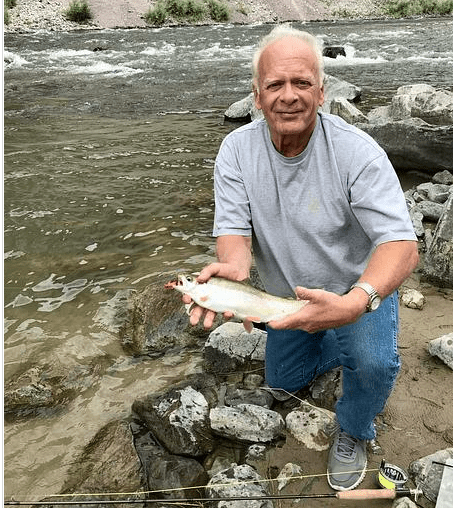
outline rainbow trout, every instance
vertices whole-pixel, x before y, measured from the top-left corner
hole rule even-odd
[[[278,320],[298,311],[306,305],[308,301],[285,298],[271,295],[255,288],[244,282],[237,282],[217,277],[210,278],[206,283],[197,283],[195,275],[189,275],[179,274],[177,280],[166,283],[165,288],[171,288],[190,296],[195,303],[204,308],[220,313],[231,312],[235,318],[243,322],[245,329],[250,332],[253,327],[252,322],[261,322],[266,323],[273,320]]]

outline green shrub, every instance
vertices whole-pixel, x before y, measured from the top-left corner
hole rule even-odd
[[[154,8],[149,10],[145,15],[145,19],[146,23],[153,25],[162,25],[165,21],[167,16],[167,12],[166,7],[163,2],[157,2]]]
[[[9,24],[10,20],[10,15],[9,10],[14,7],[16,6],[16,0],[4,0],[4,24],[7,25]]]
[[[86,0],[73,0],[69,7],[65,13],[66,19],[76,22],[81,23],[85,22],[92,18],[92,14],[90,9]]]
[[[8,9],[12,8],[16,6],[17,2],[16,0],[4,0],[4,7]]]
[[[208,0],[208,6],[211,18],[215,21],[220,22],[229,21],[229,13],[227,5],[216,0]]]
[[[186,15],[190,21],[200,21],[204,18],[206,14],[206,10],[203,4],[195,0],[186,0]]]
[[[384,7],[384,11],[389,15],[395,17],[401,17],[414,16],[426,14],[431,14],[444,15],[453,13],[453,0],[390,0]]]

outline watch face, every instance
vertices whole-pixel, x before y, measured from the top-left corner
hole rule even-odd
[[[380,305],[381,301],[381,298],[378,296],[376,296],[371,300],[370,305],[370,309],[373,311],[377,309]]]

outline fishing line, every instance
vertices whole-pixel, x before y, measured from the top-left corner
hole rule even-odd
[[[212,489],[216,488],[238,486],[273,482],[285,480],[293,480],[314,478],[327,476],[327,473],[319,473],[321,474],[316,474],[293,476],[282,478],[277,478],[254,480],[208,485],[204,485],[166,489],[153,490],[149,491],[121,492],[86,493],[56,494],[43,496],[44,498],[49,497],[64,498],[78,496],[96,497],[107,496],[140,496],[154,494],[171,493],[177,491],[183,491],[199,489]],[[380,470],[375,468],[373,469],[366,469],[365,472],[375,472]],[[21,502],[19,501],[11,501],[11,503],[5,501],[5,504],[16,504]],[[24,504],[35,504],[39,501],[32,501],[31,502],[27,502]],[[295,495],[295,498],[302,498],[302,495]],[[52,500],[44,503],[45,504],[52,504]],[[136,500],[139,501],[149,501],[146,499]],[[332,497],[332,495],[322,495]],[[208,499],[209,501],[213,501],[213,499]],[[356,472],[360,473],[362,470]],[[80,502],[75,502],[80,504]]]

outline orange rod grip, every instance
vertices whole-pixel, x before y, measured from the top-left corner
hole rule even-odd
[[[360,500],[383,499],[396,499],[396,494],[395,490],[391,489],[359,489],[357,490],[345,491],[336,493],[336,497],[339,499]]]

